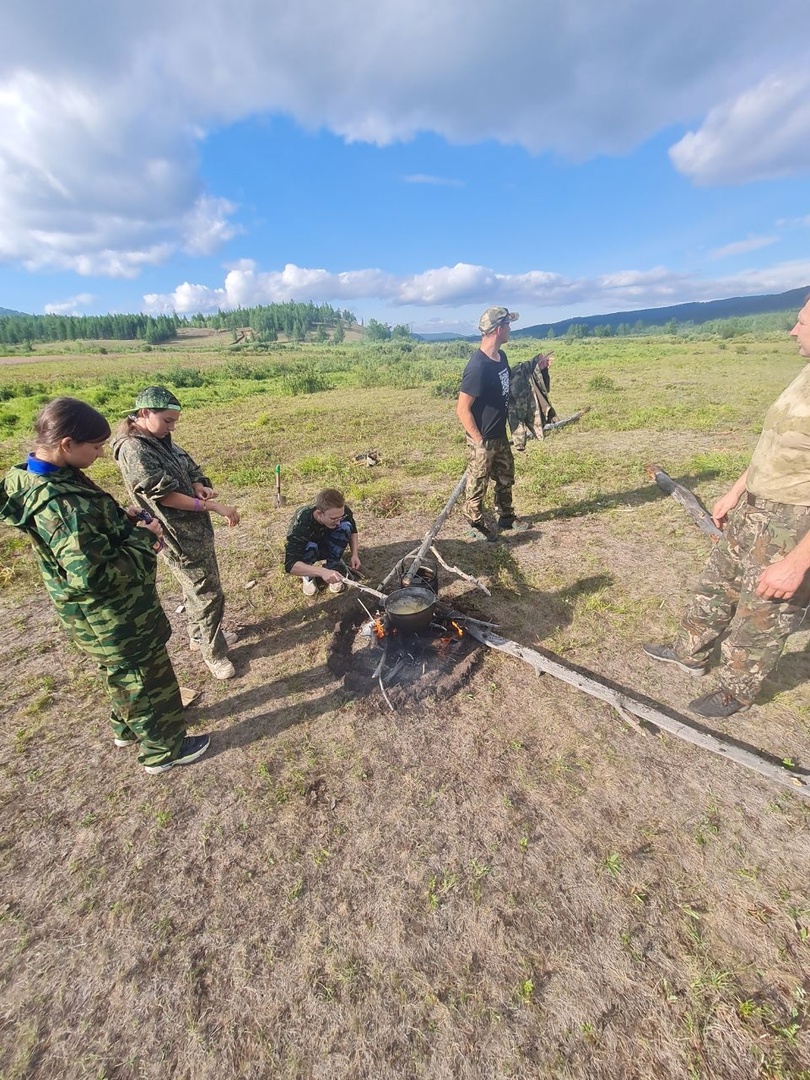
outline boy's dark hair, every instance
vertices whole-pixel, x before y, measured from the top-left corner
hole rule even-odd
[[[36,445],[45,448],[57,446],[63,438],[70,438],[77,442],[100,442],[110,438],[111,430],[106,418],[89,404],[71,397],[58,397],[43,407],[37,416],[34,424]]]
[[[315,502],[315,509],[322,513],[331,509],[338,509],[344,507],[345,501],[343,494],[338,489],[331,488],[320,491],[316,497]]]

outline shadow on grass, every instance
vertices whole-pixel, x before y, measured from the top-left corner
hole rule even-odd
[[[210,753],[214,754],[277,736],[295,724],[333,712],[355,698],[325,662],[308,669],[297,670],[239,690],[225,698],[195,712],[194,727],[212,723],[227,724],[231,718],[250,713],[220,730]],[[359,598],[374,611],[375,599],[352,589],[337,597],[322,594],[304,609],[298,607],[278,616],[240,627],[243,638],[258,638],[235,646],[230,653],[239,674],[249,677],[254,663],[257,669],[271,657],[310,656],[323,650],[323,637],[333,635],[351,607],[356,608],[359,623],[366,617],[358,602]],[[490,599],[472,586],[446,600],[461,605],[466,613],[484,619],[493,619],[493,606],[502,609],[519,597],[524,601],[516,616],[524,619],[526,602],[531,605],[533,638],[541,638],[572,622],[575,598],[598,592],[612,584],[612,578],[604,574],[583,578],[556,592],[541,592],[528,584],[510,552],[509,545],[475,544],[476,562],[493,564],[496,571],[507,571],[513,582],[510,587],[499,586],[497,597]],[[383,575],[414,548],[412,540],[369,550],[367,554],[369,581]],[[483,572],[480,566],[470,568],[472,544],[451,540],[442,545],[443,555],[450,564],[461,562],[467,572]],[[440,571],[445,582],[456,579],[445,570]]]
[[[753,754],[769,764],[783,770],[785,766],[781,758],[737,738],[720,729],[711,728],[636,690],[614,681],[601,674],[597,675],[589,669],[567,660],[563,663],[567,670],[597,682],[629,700],[643,705],[697,733],[711,736],[727,746]],[[644,728],[653,732],[659,732],[668,738],[677,739],[676,735],[656,726],[654,722],[636,717]],[[560,663],[560,657],[542,647],[534,646],[534,650],[552,662]],[[810,771],[802,768],[793,768],[790,770],[810,782]],[[719,757],[723,756],[684,740],[697,751],[703,750]],[[614,707],[608,702],[604,702],[609,709]]]
[[[584,516],[625,505],[639,506],[670,497],[651,481],[638,488],[619,491],[601,493],[595,497],[556,507],[531,515],[522,515],[528,522],[539,522],[553,520],[557,518],[571,518]],[[709,469],[701,472],[680,477],[671,477],[675,482],[690,489],[701,482],[715,479],[721,474],[715,469]]]
[[[756,700],[757,704],[770,703],[783,692],[792,690],[810,681],[810,641],[802,651],[790,653],[782,657],[777,667],[768,678],[762,688]]]

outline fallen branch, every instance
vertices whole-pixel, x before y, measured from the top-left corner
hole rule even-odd
[[[394,707],[389,698],[384,687],[381,675],[378,680],[381,692],[389,708],[393,713]]]
[[[492,595],[487,587],[480,582],[480,580],[462,571],[458,567],[448,565],[443,559],[435,545],[432,545],[430,549],[440,564],[449,572],[454,573],[463,579],[473,584],[488,596]]]
[[[644,468],[650,478],[654,480],[661,490],[672,496],[680,504],[701,530],[715,540],[722,536],[722,531],[718,529],[710,515],[697,498],[689,489],[673,480],[670,476],[656,465],[649,464]]]
[[[546,672],[588,694],[607,702],[625,719],[631,714],[680,739],[758,773],[810,800],[810,774],[797,772],[785,767],[776,766],[757,753],[733,745],[716,736],[701,732],[681,721],[672,718],[662,711],[642,703],[605,685],[597,679],[574,671],[561,663],[553,661],[533,650],[473,625],[466,627],[468,633],[489,647],[520,659],[538,671]]]
[[[566,418],[546,424],[543,428],[543,436],[553,432],[578,421],[583,416],[592,410],[590,405],[586,407]]]

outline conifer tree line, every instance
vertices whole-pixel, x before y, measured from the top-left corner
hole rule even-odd
[[[223,311],[210,315],[195,315],[190,319],[175,314],[154,316],[143,314],[109,314],[101,316],[66,315],[17,315],[0,317],[0,343],[11,345],[31,343],[79,340],[142,340],[149,344],[159,344],[175,337],[179,329],[190,326],[217,329],[249,329],[265,340],[275,340],[280,333],[294,340],[304,340],[313,333],[326,340],[330,330],[333,338],[342,341],[344,328],[358,322],[352,312],[333,308],[326,304],[290,302]]]

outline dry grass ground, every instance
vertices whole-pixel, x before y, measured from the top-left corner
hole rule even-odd
[[[753,774],[668,738],[637,735],[607,706],[503,656],[488,654],[468,685],[454,697],[392,714],[376,692],[353,699],[325,666],[331,635],[355,597],[306,600],[279,564],[289,510],[327,482],[347,489],[361,528],[361,554],[376,581],[423,535],[464,467],[451,401],[423,390],[381,388],[285,398],[257,396],[185,412],[179,437],[243,511],[243,525],[217,533],[239,678],[219,685],[187,649],[174,579],[161,573],[164,601],[177,630],[170,645],[181,682],[202,691],[188,721],[213,735],[211,752],[196,765],[151,778],[138,770],[131,750],[112,747],[103,693],[90,666],[59,633],[25,548],[3,531],[0,639],[2,766],[1,1077],[21,1078],[329,1078],[742,1080],[810,1077],[807,1010],[810,909],[807,884],[809,803]],[[641,642],[666,639],[709,547],[678,506],[648,483],[642,465],[652,459],[710,503],[743,466],[765,407],[799,368],[791,343],[767,343],[742,354],[702,346],[584,344],[558,349],[553,398],[561,414],[591,403],[593,415],[518,458],[517,502],[535,528],[509,545],[468,544],[456,514],[439,539],[445,558],[488,580],[492,600],[444,577],[447,591],[495,618],[510,639],[547,648],[600,677],[684,711],[696,681],[644,660]],[[714,729],[804,769],[810,762],[808,633],[800,631],[756,707]],[[290,509],[273,509],[272,466],[280,460]],[[363,470],[348,459],[370,445],[382,450],[382,467]],[[93,475],[112,490],[116,470],[103,462]]]

